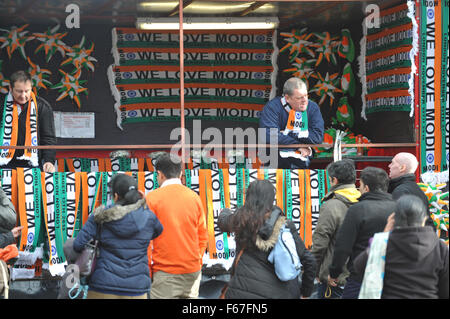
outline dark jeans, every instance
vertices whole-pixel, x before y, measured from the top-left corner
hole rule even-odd
[[[341,299],[343,292],[343,288],[341,287],[334,287],[330,286],[331,292],[327,292],[327,288],[328,284],[326,283],[319,283],[317,287],[317,298],[320,299]]]
[[[346,284],[342,295],[342,299],[358,299],[359,294],[362,283],[351,278],[347,278]]]

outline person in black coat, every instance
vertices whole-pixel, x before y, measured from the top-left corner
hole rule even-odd
[[[440,298],[449,299],[449,251],[445,243],[438,238],[432,228],[424,225],[427,217],[427,210],[418,197],[411,195],[404,195],[397,200],[395,213],[391,219],[393,223],[389,222],[384,231],[391,231],[388,239],[385,262],[383,286],[381,299],[433,299]],[[359,255],[354,261],[354,270],[363,278],[370,248],[368,248]]]
[[[285,282],[278,279],[274,269],[274,265],[268,261],[268,256],[277,241],[279,233],[286,220],[279,208],[273,205],[276,190],[268,180],[258,180],[251,183],[247,190],[245,204],[233,214],[231,210],[225,208],[219,216],[218,223],[219,228],[225,232],[235,232],[237,249],[236,257],[242,249],[242,254],[238,262],[234,267],[234,272],[228,284],[228,288],[225,294],[225,299],[255,299],[259,298],[274,299],[289,299],[308,298],[312,293],[316,266],[315,257],[307,250],[294,225],[291,221],[287,221],[288,226],[294,238],[298,255],[303,266],[302,283],[300,288],[298,278]],[[275,216],[275,224],[267,223],[271,216]],[[263,230],[268,237],[262,235]]]
[[[383,231],[388,218],[395,210],[395,202],[392,198],[391,194],[387,193],[389,179],[387,174],[383,169],[372,167],[367,167],[361,172],[360,179],[360,189],[361,195],[359,202],[350,207],[338,232],[332,262],[329,268],[329,276],[328,283],[333,287],[337,285],[337,278],[341,273],[345,264],[348,260],[347,267],[350,273],[346,283],[342,297],[344,299],[354,299],[358,298],[360,288],[362,280],[355,272],[353,268],[353,261],[368,245],[369,240],[375,233]]]
[[[425,194],[416,183],[416,177],[415,172],[418,166],[418,162],[415,156],[410,153],[402,152],[395,155],[389,165],[389,175],[390,179],[388,192],[392,194],[393,199],[396,200],[403,195],[410,194],[418,197],[422,201],[426,208],[428,213],[428,217],[426,221],[426,225],[435,228],[434,222],[432,220],[429,213],[429,204],[427,196]]]
[[[20,146],[25,145],[28,107],[32,94],[32,80],[30,74],[24,71],[15,71],[10,78],[10,93],[14,101],[13,107],[17,107],[18,115],[17,140],[15,145]],[[55,145],[56,141],[53,111],[49,103],[39,96],[36,97],[37,119],[37,146],[51,145]],[[38,151],[38,165],[44,172],[55,172],[55,163],[56,151],[51,149],[43,149]],[[1,168],[32,167],[28,160],[17,159],[25,154],[23,149],[16,149],[13,158],[5,165]],[[3,119],[5,106],[8,95],[0,96],[0,130],[3,130]]]

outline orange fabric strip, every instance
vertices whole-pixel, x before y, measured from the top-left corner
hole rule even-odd
[[[270,72],[274,71],[272,66],[260,66],[238,65],[230,66],[226,65],[220,66],[221,65],[213,66],[197,66],[184,66],[185,72],[200,71],[237,71]],[[180,69],[178,65],[149,65],[136,66],[119,66],[113,67],[113,72],[123,72],[146,71],[179,71]]]
[[[374,73],[369,75],[366,75],[366,80],[369,81],[370,81],[383,76],[388,76],[393,75],[406,73],[404,74],[410,74],[411,72],[411,68],[395,68],[397,69],[388,70],[381,72]]]
[[[392,34],[412,29],[412,23],[408,23],[403,25],[397,26],[393,28],[389,28],[381,32],[371,35],[367,35],[367,42],[369,42]]]
[[[284,207],[283,188],[284,184],[283,181],[283,169],[277,169],[276,172],[276,198],[277,206],[279,206],[284,213]]]
[[[300,204],[300,221],[299,234],[303,241],[305,240],[305,229],[304,225],[305,215],[305,200],[304,202],[305,186],[304,180],[305,178],[305,170],[298,170],[299,177],[299,184]]]
[[[18,199],[18,205],[19,211],[18,209],[20,225],[23,226],[21,233],[19,250],[23,252],[27,244],[28,226],[25,205],[25,195],[24,172],[24,168],[17,168],[17,177]]]
[[[87,220],[89,215],[89,205],[88,188],[87,177],[88,177],[86,172],[82,172],[78,174],[82,175],[81,176],[81,186],[82,206],[82,222],[83,226],[84,224]]]
[[[412,48],[412,46],[410,45],[408,46],[404,46],[396,48],[389,50],[383,51],[370,55],[366,56],[366,61],[369,62],[382,58],[386,57],[400,53],[410,52]]]
[[[311,189],[310,170],[305,170],[305,178],[306,180],[304,184],[305,184],[305,205],[304,234],[304,241],[306,248],[310,249],[312,245],[312,212],[311,193]]]

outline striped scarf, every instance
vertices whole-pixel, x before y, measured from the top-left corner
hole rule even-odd
[[[0,145],[9,146],[17,146],[18,128],[18,121],[20,113],[18,107],[14,101],[14,100],[10,91],[5,99],[3,111],[0,124]],[[37,129],[37,124],[38,112],[36,99],[34,93],[31,93],[31,97],[28,105],[26,119],[25,146],[38,146]],[[24,149],[24,155],[17,158],[19,160],[28,160],[33,167],[39,166],[37,149]],[[15,149],[2,149],[0,152],[0,165],[7,165],[15,155]]]

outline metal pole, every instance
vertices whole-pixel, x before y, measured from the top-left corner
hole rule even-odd
[[[184,37],[183,26],[183,0],[179,0],[179,38],[180,54],[179,58],[180,62],[180,116],[181,138],[181,146],[182,144],[181,152],[181,156],[182,164],[184,167],[185,161],[185,152],[186,154],[185,145],[185,128],[184,105],[184,42],[183,35]]]

